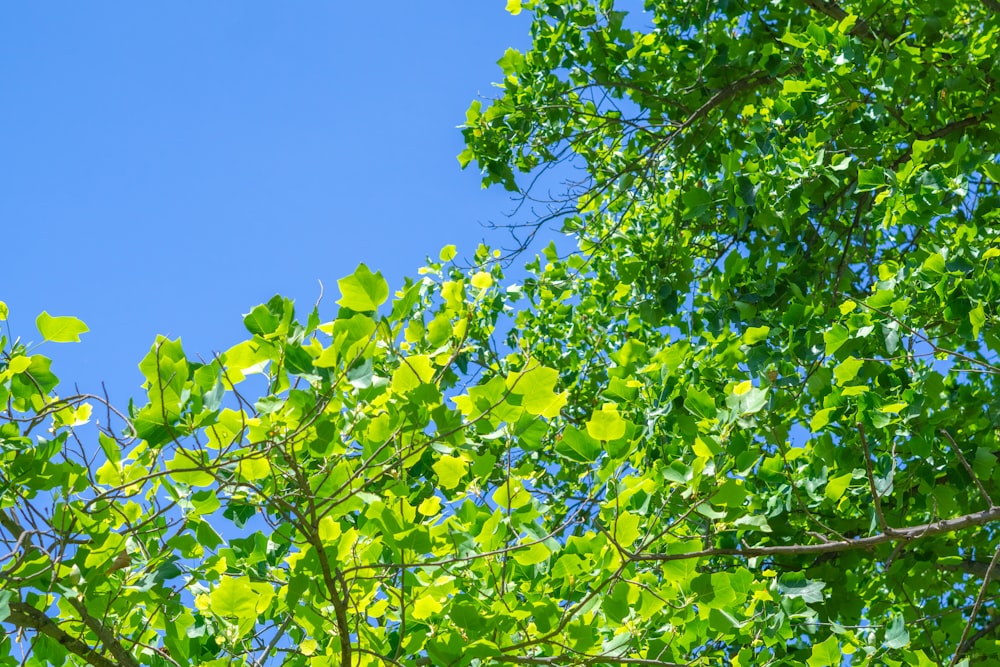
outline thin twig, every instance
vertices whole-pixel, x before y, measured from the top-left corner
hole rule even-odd
[[[877,522],[883,533],[889,533],[894,532],[887,526],[881,504],[880,496],[876,489],[871,461],[871,454],[862,422],[858,422],[857,426],[864,452],[864,458],[867,478],[873,499],[874,510]]]
[[[940,432],[948,441],[966,470],[975,484],[980,494],[988,504],[989,508],[996,506],[978,477],[974,472],[961,450],[953,438],[947,430],[943,429]]]
[[[988,567],[976,601],[970,614],[957,649],[948,667],[953,667],[958,661],[962,655],[968,651],[969,646],[966,646],[967,639],[980,609],[985,598],[986,590],[991,578],[993,569],[995,568],[1000,557],[1000,547],[994,554]]]

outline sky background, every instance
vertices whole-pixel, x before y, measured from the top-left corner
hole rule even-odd
[[[434,4],[396,1],[380,4],[304,1],[292,4],[241,0],[125,3],[99,1],[6,3],[0,7],[0,160],[1,300],[9,304],[11,333],[26,340],[40,340],[33,323],[39,312],[80,317],[91,329],[77,345],[46,344],[37,351],[53,358],[64,396],[76,382],[82,391],[95,391],[106,381],[116,402],[139,393],[138,364],[158,333],[182,338],[188,356],[207,356],[243,340],[242,314],[279,292],[307,311],[325,286],[323,317],[335,315],[336,282],[362,262],[384,273],[393,288],[445,244],[456,243],[461,256],[471,257],[480,239],[501,246],[508,238],[480,224],[502,220],[511,203],[502,190],[482,191],[474,165],[462,172],[455,157],[463,147],[458,125],[473,98],[494,95],[491,83],[502,76],[496,62],[507,47],[528,48],[529,16],[510,17],[502,0],[445,0]]]

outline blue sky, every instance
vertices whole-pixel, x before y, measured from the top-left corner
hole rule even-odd
[[[243,338],[241,314],[278,292],[309,308],[325,284],[325,316],[333,316],[337,280],[363,261],[396,285],[444,245],[453,242],[468,257],[482,238],[498,246],[507,239],[480,226],[482,221],[501,221],[510,204],[505,192],[481,190],[475,169],[460,171],[455,156],[463,148],[458,126],[471,99],[492,95],[491,82],[501,76],[496,63],[508,46],[528,47],[528,17],[507,15],[503,0],[446,0],[438,3],[392,2],[379,4],[305,1],[291,4],[255,1],[126,3],[99,1],[83,3],[6,3],[0,10],[0,79],[5,101],[0,107],[0,221],[4,242],[0,299],[10,306],[13,334],[37,341],[34,320],[39,311],[80,317],[91,327],[82,344],[42,347],[63,382],[92,392],[105,380],[117,400],[137,394],[141,378],[136,366],[158,333],[182,338],[189,356],[225,349]]]

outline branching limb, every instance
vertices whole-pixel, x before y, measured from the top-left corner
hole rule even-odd
[[[119,667],[119,663],[105,657],[78,638],[74,637],[60,627],[42,611],[28,604],[18,601],[9,603],[10,612],[5,621],[23,630],[32,630],[52,638],[70,652],[86,661],[95,667]],[[138,664],[133,661],[122,664],[136,666]]]

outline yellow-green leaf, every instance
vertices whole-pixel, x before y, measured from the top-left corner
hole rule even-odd
[[[321,518],[318,525],[318,535],[321,542],[325,545],[335,544],[339,539],[342,533],[340,524],[331,515],[326,515]]]
[[[617,410],[611,405],[605,405],[602,410],[594,412],[591,418],[587,423],[586,428],[588,434],[594,439],[606,441],[615,440],[625,435],[627,423],[619,414]]]
[[[846,490],[850,485],[854,474],[848,473],[829,480],[825,489],[824,494],[827,498],[835,502],[840,500]]]
[[[36,326],[46,341],[61,343],[68,342],[80,342],[80,334],[90,331],[86,324],[75,317],[65,316],[54,317],[44,311],[36,318]]]
[[[782,94],[800,94],[806,92],[809,88],[809,82],[805,81],[787,79],[783,81]]]
[[[16,356],[11,359],[8,365],[7,371],[12,375],[18,374],[29,368],[32,362],[32,357],[21,355],[20,356]]]
[[[837,409],[835,408],[827,408],[819,410],[815,413],[810,421],[810,427],[813,432],[818,431],[829,423],[831,414]]]
[[[425,516],[433,516],[438,514],[441,509],[441,499],[437,496],[430,496],[421,502],[417,508],[419,512]]]
[[[353,275],[337,280],[342,296],[337,302],[341,306],[356,311],[374,311],[387,300],[389,294],[388,285],[381,273],[374,273],[364,264],[360,264]]]
[[[424,620],[429,618],[438,612],[443,608],[441,603],[430,594],[424,594],[417,598],[413,608],[412,617],[418,620]]]
[[[177,482],[193,486],[209,486],[215,482],[215,476],[205,470],[205,464],[201,453],[195,453],[179,450],[171,460],[166,461],[165,465],[171,479]]]
[[[446,489],[453,489],[458,485],[467,472],[468,467],[466,462],[463,458],[454,456],[443,456],[436,462],[432,466],[438,477],[438,481],[441,486]]]
[[[536,367],[520,373],[512,373],[507,380],[507,385],[512,395],[521,396],[521,405],[529,414],[538,415],[551,419],[557,416],[567,400],[567,393],[555,393],[555,386],[559,376],[556,370],[544,367]]]
[[[456,256],[457,252],[456,246],[451,244],[443,247],[439,253],[439,257],[441,261],[446,262],[450,261]]]
[[[400,359],[399,365],[393,373],[391,385],[394,393],[405,393],[417,387],[421,384],[429,382],[434,377],[434,367],[429,357],[425,355],[414,355]]]
[[[470,281],[473,286],[480,289],[486,289],[493,285],[493,277],[487,272],[480,271],[473,276]]]
[[[832,635],[824,641],[813,645],[810,657],[807,660],[808,667],[837,667],[842,664],[843,660],[836,635]]]
[[[239,476],[248,481],[254,481],[271,476],[271,466],[268,460],[265,456],[257,456],[240,460],[237,467]]]
[[[305,656],[312,656],[316,651],[318,647],[318,643],[315,639],[309,638],[299,643],[298,648],[298,652]]]
[[[251,587],[249,577],[240,577],[224,576],[210,595],[210,610],[218,616],[231,619],[235,618],[242,633],[246,633],[256,620],[258,595]]]
[[[516,549],[513,553],[513,557],[520,565],[527,566],[534,565],[546,561],[551,554],[548,548],[542,543],[535,543],[528,547]]]
[[[984,325],[986,320],[985,311],[983,306],[980,302],[970,311],[969,315],[970,323],[972,327],[974,336],[978,337],[982,326]]]
[[[771,327],[765,326],[761,326],[759,327],[751,327],[747,328],[743,335],[743,342],[748,345],[752,345],[764,341],[767,337]]]
[[[834,375],[839,383],[843,384],[855,379],[864,362],[852,356],[850,356],[834,368]]]
[[[525,489],[522,482],[517,479],[512,479],[507,482],[499,485],[492,495],[492,499],[495,504],[500,507],[513,509],[517,509],[531,503],[531,498],[530,493]]]

